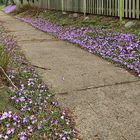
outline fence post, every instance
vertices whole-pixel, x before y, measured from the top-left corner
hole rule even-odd
[[[124,13],[123,4],[123,0],[119,0],[119,12],[120,22],[122,22],[123,18],[123,11]]]
[[[84,1],[83,4],[83,8],[84,18],[86,15],[86,6],[87,8],[86,4],[86,0],[82,0]]]
[[[50,9],[50,0],[48,0],[48,9]]]
[[[62,12],[64,11],[64,0],[61,0],[61,4]]]

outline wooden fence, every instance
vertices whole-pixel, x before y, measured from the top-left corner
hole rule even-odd
[[[135,18],[140,19],[140,0],[34,0],[35,2],[34,4],[42,8],[52,9],[59,10],[69,11],[78,12],[85,12],[91,14],[103,15],[110,16],[120,16],[120,10],[122,11],[122,16],[126,18]],[[122,3],[122,9],[120,9],[120,3],[121,1]]]

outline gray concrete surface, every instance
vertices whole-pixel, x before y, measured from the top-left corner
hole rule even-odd
[[[40,74],[51,90],[56,93],[56,96],[58,100],[63,107],[68,107],[73,111],[73,115],[76,122],[76,126],[79,131],[80,137],[84,140],[140,140],[140,79],[132,75],[124,69],[117,67],[109,62],[102,59],[81,49],[76,46],[66,42],[58,40],[52,36],[35,29],[29,25],[25,23],[19,21],[7,15],[0,11],[0,21],[3,21],[7,31],[11,34],[14,35],[17,40],[19,45],[22,49],[26,56],[32,63],[32,64],[51,69],[49,70],[45,70],[37,69]]]

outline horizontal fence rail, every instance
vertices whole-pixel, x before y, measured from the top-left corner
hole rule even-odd
[[[34,5],[39,7],[42,8],[50,9],[55,10],[69,11],[76,12],[83,12],[91,14],[103,15],[108,16],[120,16],[120,1],[122,2],[122,6],[121,4],[122,10],[122,16],[126,18],[135,18],[140,19],[140,0],[34,0]],[[19,0],[15,0],[18,2],[19,2]],[[33,4],[32,2],[29,3]]]

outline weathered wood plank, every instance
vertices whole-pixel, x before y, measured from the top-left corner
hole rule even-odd
[[[129,0],[129,18],[131,18],[132,5],[131,1],[132,2],[133,1]]]
[[[86,2],[86,7],[84,5],[84,0],[39,0],[41,1],[36,1],[34,5],[38,6],[42,8],[52,9],[66,11],[80,12],[84,12],[85,14],[85,9],[86,9],[86,13],[95,14],[103,15],[114,16],[119,16],[119,9],[120,3],[119,5],[119,0],[85,0]],[[124,17],[131,18],[135,18],[139,19],[140,17],[140,0],[123,0],[123,13],[122,13]]]
[[[132,8],[133,6],[132,11],[132,17],[135,18],[135,10],[136,12],[135,5],[135,0],[133,0]]]
[[[136,18],[139,19],[140,17],[140,1],[138,0],[137,1],[137,5],[136,3],[137,7],[136,5],[137,9],[136,14]]]

